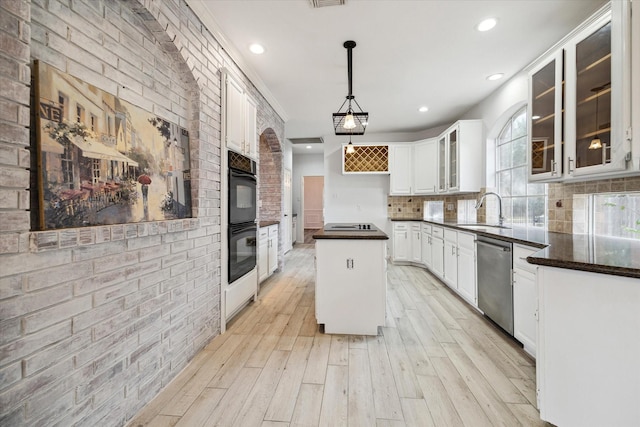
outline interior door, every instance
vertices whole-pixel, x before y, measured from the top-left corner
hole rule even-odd
[[[284,193],[283,202],[284,204],[283,209],[282,234],[285,254],[292,248],[292,175],[291,170],[284,168]]]
[[[324,226],[323,207],[323,200],[324,180],[324,176],[304,176],[304,204],[303,208],[304,222],[304,229],[319,229]]]

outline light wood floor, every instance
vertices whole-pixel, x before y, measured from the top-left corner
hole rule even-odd
[[[259,300],[245,308],[229,325],[226,333],[217,337],[148,405],[131,421],[130,426],[417,426],[544,426],[535,407],[535,365],[514,342],[510,340],[421,268],[389,265],[388,275],[387,324],[376,337],[328,335],[319,332],[314,317],[314,245],[297,244],[286,256],[284,271],[276,274],[263,283]]]

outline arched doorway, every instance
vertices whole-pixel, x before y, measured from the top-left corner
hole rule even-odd
[[[266,128],[260,136],[259,159],[259,184],[258,188],[259,200],[259,221],[276,221],[281,222],[283,218],[283,152],[281,143],[273,128]],[[280,269],[282,263],[282,227],[286,225],[281,223],[278,241],[278,264]]]

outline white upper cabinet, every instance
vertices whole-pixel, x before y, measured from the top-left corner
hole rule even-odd
[[[257,103],[248,95],[240,84],[228,74],[224,73],[223,113],[224,117],[223,122],[223,137],[227,148],[253,158],[257,158],[257,126],[256,122],[257,110]]]
[[[594,177],[614,176],[627,172],[627,165],[631,157],[631,138],[630,115],[631,111],[630,60],[630,8],[628,0],[613,1],[573,33],[552,56],[544,59],[529,73],[529,178],[533,181],[561,181],[582,180]]]
[[[252,158],[256,159],[258,154],[257,117],[257,104],[255,100],[245,93],[245,125],[244,129],[245,133],[245,148],[244,150],[246,155]]]
[[[433,138],[415,143],[413,157],[413,162],[414,194],[433,194],[437,192],[438,182],[438,167],[437,163],[438,155],[438,142],[437,138]]]
[[[481,120],[462,120],[457,122],[441,135],[438,139],[438,157],[439,166],[438,191],[442,193],[471,192],[479,192],[483,181],[484,156],[483,143],[483,129]]]
[[[563,95],[562,91],[563,85],[563,59],[562,50],[558,53],[539,65],[529,73],[529,94],[528,115],[530,134],[529,138],[528,163],[530,165],[529,180],[547,180],[560,178],[562,169],[562,109]]]
[[[442,193],[473,192],[479,192],[483,179],[483,153],[482,122],[478,120],[465,120],[457,122],[438,138],[428,139],[411,144],[397,144],[391,146],[390,195],[424,195]]]
[[[407,144],[399,145],[401,144],[391,145],[391,152],[390,159],[391,163],[390,170],[390,195],[409,195],[413,194],[412,181],[413,183],[413,174],[412,161],[413,149],[412,145]]]

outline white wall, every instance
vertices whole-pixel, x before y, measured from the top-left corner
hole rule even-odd
[[[325,222],[352,222],[373,223],[378,227],[389,232],[387,217],[387,197],[389,190],[389,175],[362,175],[354,174],[342,175],[341,145],[349,141],[343,136],[329,135],[324,137],[325,144],[324,155],[325,197]],[[410,142],[431,136],[426,130],[418,135],[413,133],[379,134],[364,135],[352,139],[353,144],[402,142]]]
[[[492,94],[474,106],[463,115],[460,119],[479,119],[483,121],[484,128],[486,131],[486,138],[484,142],[484,161],[483,165],[486,175],[482,186],[487,187],[495,187],[495,145],[495,141],[507,120],[512,115],[520,108],[526,104],[528,93],[528,82],[527,73],[523,71],[518,74],[506,82]]]

